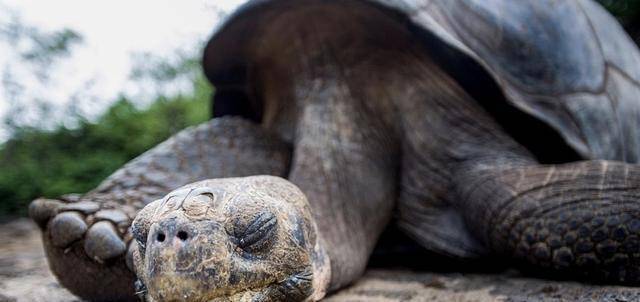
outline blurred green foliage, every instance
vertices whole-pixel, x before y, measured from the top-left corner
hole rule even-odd
[[[93,188],[104,178],[128,161],[184,128],[205,121],[209,118],[209,104],[211,89],[203,76],[196,76],[191,92],[170,96],[158,96],[148,108],[138,109],[131,100],[121,96],[97,121],[91,122],[83,119],[75,128],[60,127],[51,132],[27,127],[15,128],[12,138],[0,146],[0,216],[24,215],[28,204],[32,199],[43,196],[52,198],[68,193],[83,193]]]
[[[613,14],[624,21],[631,21],[632,18],[637,17],[640,12],[640,0],[597,0]]]
[[[106,177],[130,160],[186,127],[200,123],[209,119],[211,88],[200,70],[198,55],[191,52],[178,51],[170,58],[160,57],[150,54],[139,54],[135,57],[130,77],[131,82],[146,91],[151,91],[151,101],[147,101],[148,106],[140,106],[141,101],[121,96],[99,117],[89,120],[75,109],[77,99],[71,99],[69,108],[54,108],[68,113],[58,126],[51,127],[52,104],[45,96],[27,94],[29,85],[39,84],[47,88],[52,84],[50,77],[56,64],[72,57],[74,47],[84,41],[77,32],[67,28],[51,31],[45,31],[25,23],[17,12],[9,11],[7,20],[0,20],[0,42],[9,45],[11,60],[4,66],[0,66],[2,85],[0,100],[9,103],[9,108],[2,121],[4,128],[10,132],[11,138],[0,145],[0,217],[7,216],[25,215],[28,203],[39,196],[54,198],[67,193],[83,193],[93,188]],[[31,76],[32,81],[26,81],[14,72],[18,69],[23,70],[23,75]],[[24,119],[28,115],[35,118]]]

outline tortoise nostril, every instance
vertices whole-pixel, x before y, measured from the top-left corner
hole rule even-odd
[[[179,231],[177,234],[177,236],[180,240],[184,241],[188,239],[188,235],[187,232],[183,231]]]
[[[158,233],[156,238],[158,242],[163,242],[165,239],[165,234],[163,233]]]

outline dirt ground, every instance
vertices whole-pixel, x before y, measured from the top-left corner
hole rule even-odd
[[[590,301],[623,302],[640,301],[640,288],[584,285],[579,283],[550,281],[523,277],[513,271],[499,274],[474,274],[415,272],[399,269],[369,270],[362,279],[352,286],[329,297],[327,301],[424,301],[461,302],[510,301],[514,302],[535,301]],[[0,225],[0,302],[11,301],[30,301],[67,302],[79,300],[59,285],[49,271],[40,241],[40,235],[36,226],[26,219],[19,219]]]

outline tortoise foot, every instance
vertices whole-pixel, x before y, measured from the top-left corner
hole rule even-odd
[[[637,206],[619,205],[602,201],[594,201],[591,203],[585,202],[580,209],[560,209],[556,212],[545,216],[542,221],[534,222],[530,220],[517,224],[511,232],[512,244],[515,249],[516,258],[525,260],[531,264],[543,268],[549,267],[571,276],[575,275],[584,279],[636,285],[640,284],[640,242],[638,236],[640,229],[640,217],[638,213]]]
[[[72,202],[65,200],[38,199],[32,202],[29,208],[29,214],[42,230],[43,241],[50,268],[61,284],[77,296],[92,301],[125,301],[134,300],[134,286],[135,276],[132,270],[132,263],[129,228],[132,218],[126,209],[120,209],[111,205],[85,200]]]
[[[469,209],[481,214],[473,217],[468,215],[466,220],[476,227],[479,236],[484,236],[485,243],[499,254],[512,256],[526,268],[543,273],[547,276],[572,277],[590,281],[639,285],[640,281],[640,204],[637,184],[640,179],[640,166],[610,161],[585,161],[560,165],[537,165],[499,169],[492,172],[482,171],[495,182],[486,182],[469,194],[475,202],[487,200],[492,202],[477,208],[482,203],[468,203]]]

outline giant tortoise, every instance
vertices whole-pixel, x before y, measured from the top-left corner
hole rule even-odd
[[[255,0],[244,5],[219,28],[204,50],[203,71],[216,88],[213,120],[180,133],[124,166],[85,196],[33,201],[29,213],[43,229],[43,239],[52,272],[71,292],[90,300],[128,300],[137,293],[151,301],[234,301],[315,300],[356,280],[363,272],[379,236],[391,221],[425,249],[461,260],[490,257],[534,267],[549,275],[564,274],[590,280],[636,284],[640,282],[640,137],[640,52],[615,20],[593,0]]]

